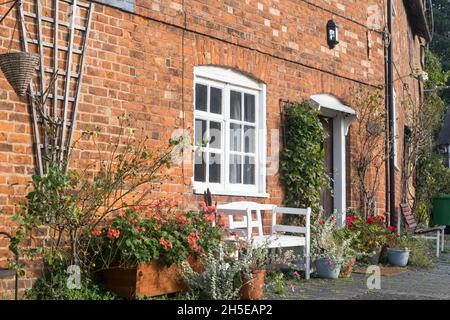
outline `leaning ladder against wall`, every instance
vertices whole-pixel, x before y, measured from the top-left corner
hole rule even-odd
[[[22,0],[17,5],[22,48],[26,52],[39,54],[40,63],[36,70],[35,80],[29,85],[29,101],[31,112],[37,167],[38,173],[42,175],[47,172],[50,163],[57,165],[62,169],[67,170],[74,136],[81,85],[83,78],[86,47],[90,29],[93,5],[91,1],[69,0]]]

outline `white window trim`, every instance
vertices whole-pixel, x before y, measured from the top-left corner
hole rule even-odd
[[[194,175],[192,178],[193,192],[196,194],[202,194],[208,187],[213,195],[218,195],[237,196],[267,198],[270,196],[266,191],[266,166],[267,140],[266,117],[266,85],[258,82],[242,74],[231,69],[212,66],[198,66],[194,68],[194,82],[193,80],[194,92],[193,107],[194,113],[193,120],[195,133],[195,119],[204,116],[210,119],[217,118],[222,124],[222,143],[225,147],[222,149],[221,184],[214,183],[194,181]],[[228,126],[229,120],[227,100],[229,102],[229,93],[231,88],[235,88],[241,92],[251,93],[255,95],[255,112],[257,131],[255,145],[255,150],[256,160],[255,185],[233,185],[228,182],[229,180],[229,152],[228,148],[229,144],[229,130]],[[224,88],[223,92],[222,107],[222,115],[216,115],[209,113],[195,110],[195,87],[196,83],[207,84]]]

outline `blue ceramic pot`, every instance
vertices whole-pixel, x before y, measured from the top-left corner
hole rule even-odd
[[[404,267],[407,265],[409,257],[410,251],[408,250],[399,249],[395,248],[388,248],[388,258],[389,264],[394,265],[392,266]]]
[[[316,270],[320,278],[331,279],[338,279],[340,272],[341,266],[339,265],[333,264],[327,259],[319,259],[315,261]]]

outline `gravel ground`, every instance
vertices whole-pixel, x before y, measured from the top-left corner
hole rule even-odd
[[[369,290],[367,287],[367,275],[353,273],[351,279],[328,280],[313,278],[308,281],[303,280],[299,281],[292,280],[287,282],[286,289],[284,294],[276,294],[269,288],[266,293],[267,299],[321,300],[433,300],[450,300],[450,253],[443,253],[435,267],[431,269],[411,269],[407,272],[392,276],[385,276],[381,277],[381,289],[375,289]],[[447,241],[446,252],[450,252],[450,241]]]

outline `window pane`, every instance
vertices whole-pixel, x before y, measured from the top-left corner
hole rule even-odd
[[[245,156],[244,169],[244,184],[255,184],[255,158],[253,157]]]
[[[196,84],[195,95],[195,106],[196,110],[207,111],[207,86],[199,84]]]
[[[220,154],[215,153],[211,153],[210,155],[209,162],[209,182],[214,183],[220,183],[221,175],[221,158]]]
[[[196,181],[205,182],[206,178],[206,165],[204,159],[205,153],[203,152],[199,152],[197,149],[195,152],[195,156],[194,175],[194,180]]]
[[[210,142],[209,147],[212,148],[220,149],[221,147],[221,123],[219,122],[210,121],[210,133],[209,131],[210,138]]]
[[[242,119],[241,112],[242,107],[241,105],[242,103],[241,92],[231,91],[230,94],[230,115],[231,119],[240,120]]]
[[[251,126],[244,126],[244,151],[250,153],[254,153],[255,151],[255,128]]]
[[[241,151],[242,131],[242,126],[238,124],[232,123],[230,123],[230,150],[235,151]]]
[[[254,123],[255,121],[255,96],[250,94],[245,94],[244,98],[245,102],[245,114],[244,119],[245,121]]]
[[[194,142],[195,146],[202,146],[203,144],[202,140],[203,141],[206,137],[205,134],[207,126],[206,124],[206,120],[195,119],[195,140]]]
[[[211,97],[210,98],[210,112],[218,114],[221,114],[222,112],[222,90],[217,88],[211,87],[210,90],[211,90],[210,93]]]
[[[242,183],[241,175],[242,167],[241,160],[241,156],[239,155],[230,155],[230,183]]]

